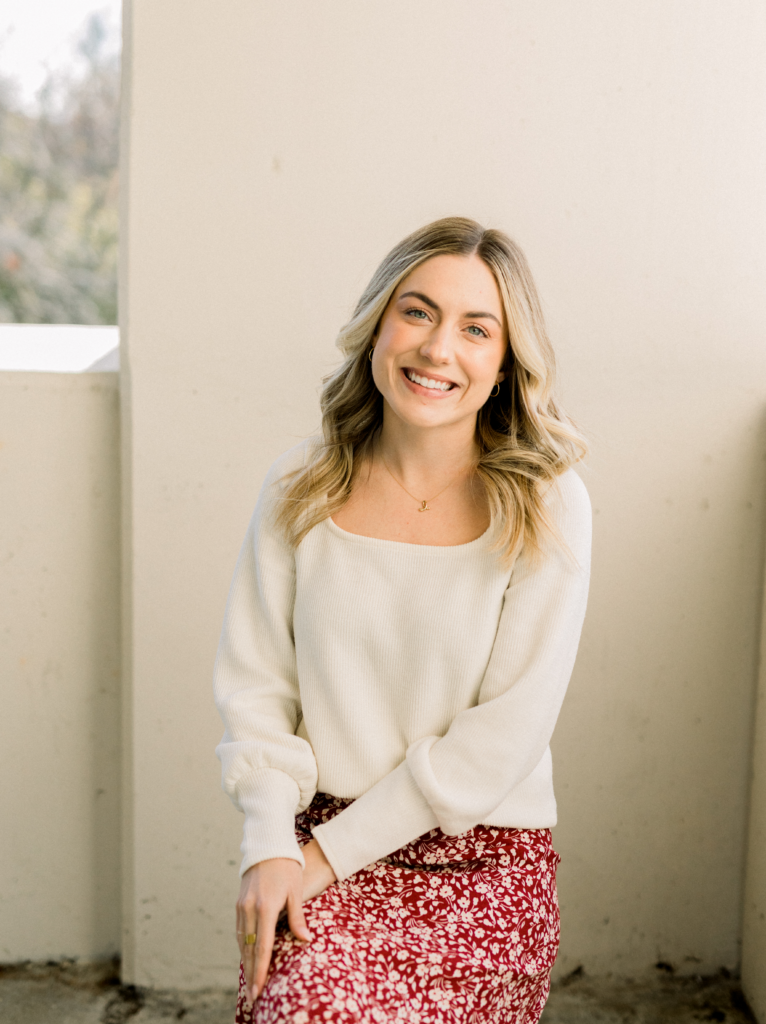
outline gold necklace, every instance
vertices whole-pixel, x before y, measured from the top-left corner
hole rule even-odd
[[[416,510],[419,512],[431,511],[429,502],[436,499],[442,494],[458,480],[462,473],[455,477],[440,491],[430,499],[423,500],[416,497],[409,491],[393,472],[390,468],[382,453],[379,453],[384,466],[391,477],[411,498],[417,502],[421,506]]]

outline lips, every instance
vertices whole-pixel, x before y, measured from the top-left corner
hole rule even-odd
[[[436,377],[429,374],[421,373],[411,368],[405,368],[403,372],[411,382],[429,390],[441,392],[447,392],[452,390],[458,386],[455,383],[445,379]]]

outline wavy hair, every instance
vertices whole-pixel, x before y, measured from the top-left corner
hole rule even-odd
[[[324,379],[321,397],[322,437],[309,451],[307,464],[288,478],[277,508],[277,522],[295,547],[313,527],[339,510],[349,500],[356,472],[372,452],[375,438],[383,422],[383,400],[373,381],[368,352],[377,327],[398,285],[420,264],[438,255],[479,256],[488,267],[496,280],[504,308],[509,337],[503,365],[506,375],[496,397],[490,397],[478,413],[476,434],[479,456],[474,470],[486,493],[495,547],[509,566],[525,544],[538,556],[545,536],[556,536],[542,497],[554,479],[586,454],[586,443],[573,423],[561,410],[554,397],[555,360],[534,281],[524,254],[504,232],[484,228],[472,219],[442,218],[410,234],[384,258],[358,302],[350,321],[341,329],[336,343],[344,357],[342,364]]]

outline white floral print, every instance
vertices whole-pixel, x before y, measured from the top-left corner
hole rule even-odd
[[[314,940],[307,945],[295,941],[284,925],[279,928],[267,985],[255,1006],[246,1005],[242,970],[236,1024],[480,1024],[537,1024],[546,1000],[559,939],[559,915],[554,876],[559,859],[552,847],[550,830],[521,830],[478,826],[458,836],[446,836],[438,828],[372,866],[331,887],[303,907]],[[329,819],[352,802],[318,793],[310,807],[296,818],[296,834],[302,846],[311,839],[311,827]]]

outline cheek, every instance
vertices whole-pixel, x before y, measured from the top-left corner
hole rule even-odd
[[[398,350],[395,338],[390,332],[384,335],[380,334],[376,342],[372,362],[372,376],[377,389],[384,395],[390,393],[397,372],[396,365]]]
[[[397,372],[396,364],[412,350],[412,344],[406,330],[394,327],[380,333],[376,348],[380,350],[375,353],[379,368],[381,373],[391,377],[395,376]]]
[[[384,346],[385,353],[389,356],[395,356],[401,351],[405,350],[408,344],[408,338],[406,326],[399,324],[389,324],[385,329],[380,332],[380,339]]]
[[[471,371],[472,375],[477,382],[495,381],[499,372],[503,370],[504,355],[502,352],[492,351],[482,351],[476,353],[471,362]]]

